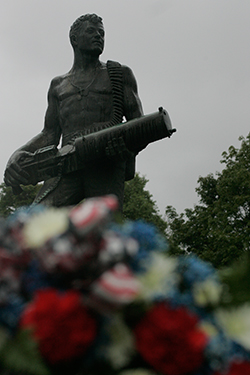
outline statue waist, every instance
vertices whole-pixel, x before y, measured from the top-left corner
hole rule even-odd
[[[65,135],[63,135],[62,140],[62,147],[66,145],[67,144],[73,143],[76,138],[89,134],[89,130],[88,132],[86,128],[86,130],[83,130],[69,133]]]

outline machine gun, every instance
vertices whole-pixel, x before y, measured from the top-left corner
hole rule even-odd
[[[148,144],[170,136],[177,130],[172,128],[170,119],[166,110],[161,107],[157,112],[134,119],[87,135],[76,138],[72,144],[68,144],[58,150],[54,145],[39,149],[28,157],[21,159],[19,163],[22,168],[29,174],[30,178],[28,184],[36,184],[41,181],[43,181],[61,174],[66,174],[81,169],[91,161],[101,159],[106,157],[106,148],[109,141],[113,139],[122,137],[128,150],[132,152],[137,152],[142,149]],[[12,187],[15,194],[18,194],[23,190],[17,185]]]

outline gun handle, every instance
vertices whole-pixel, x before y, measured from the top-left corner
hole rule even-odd
[[[18,195],[23,192],[23,190],[20,185],[14,185],[16,186],[12,186],[12,190],[14,195]]]

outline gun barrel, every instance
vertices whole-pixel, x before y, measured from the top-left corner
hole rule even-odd
[[[107,142],[113,138],[117,138],[122,137],[128,150],[135,152],[143,148],[148,144],[170,136],[177,130],[172,128],[171,121],[166,110],[159,107],[159,111],[148,115],[143,116],[115,126],[93,133],[89,134],[84,137],[80,137],[75,141],[76,153],[80,163],[85,163],[91,160],[99,159],[105,157],[105,151],[107,144]]]

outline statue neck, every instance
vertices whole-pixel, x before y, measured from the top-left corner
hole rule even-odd
[[[86,72],[95,69],[99,66],[101,65],[101,63],[99,59],[99,56],[87,54],[82,54],[76,53],[79,51],[76,51],[74,57],[74,62],[72,67],[71,72],[82,71]]]

